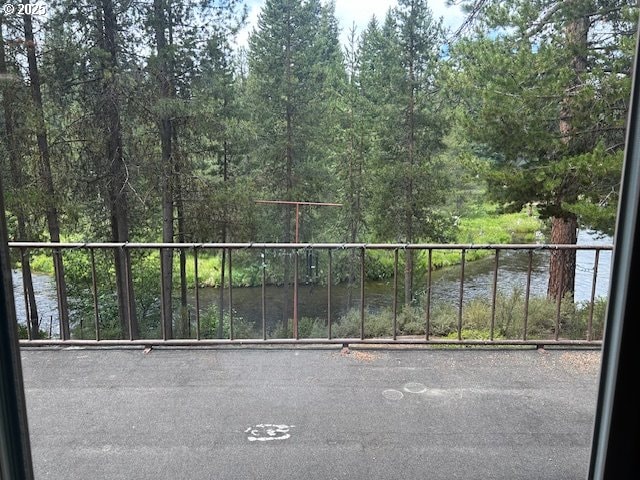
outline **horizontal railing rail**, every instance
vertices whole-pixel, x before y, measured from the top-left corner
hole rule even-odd
[[[364,344],[549,345],[601,346],[603,318],[595,319],[596,289],[601,252],[613,250],[613,245],[521,244],[491,244],[263,243],[183,243],[9,242],[9,248],[22,261],[31,261],[25,253],[45,251],[52,255],[67,255],[71,252],[83,252],[89,279],[88,293],[92,298],[93,338],[84,338],[87,323],[86,312],[77,314],[70,325],[63,325],[65,315],[58,315],[60,337],[38,338],[30,328],[28,313],[25,317],[27,338],[21,340],[21,345],[155,345],[178,346],[243,344]],[[189,334],[184,338],[174,338],[172,327],[176,319],[174,312],[164,311],[167,289],[161,287],[159,292],[158,339],[145,333],[136,334],[133,327],[136,305],[118,309],[122,318],[113,319],[113,311],[106,313],[100,302],[102,293],[114,294],[113,289],[101,284],[98,279],[96,255],[98,251],[126,252],[122,255],[123,281],[130,292],[135,290],[130,251],[160,251],[160,278],[167,275],[161,259],[163,252],[176,251],[189,255],[194,278],[192,291],[195,318],[188,318]],[[550,300],[554,305],[553,318],[543,318],[546,330],[531,325],[532,280],[534,256],[541,253],[570,255],[585,251],[593,252],[590,296],[579,320],[574,320],[576,325],[567,324],[572,313],[570,298],[559,296]],[[250,319],[257,327],[255,338],[238,338],[233,293],[237,287],[233,283],[233,254],[256,250],[260,255],[251,266],[259,271],[260,303],[260,318]],[[211,252],[218,253],[225,252],[228,263],[227,279],[221,271],[220,287],[223,297],[218,307],[221,321],[227,328],[225,338],[207,338],[203,333],[201,296],[203,288],[200,281],[201,255]],[[291,333],[286,329],[290,318],[285,318],[281,332],[268,332],[266,313],[271,306],[267,304],[265,292],[267,281],[266,252],[275,252],[287,256],[293,264],[290,280],[284,266],[281,284],[284,289],[292,288]],[[326,298],[322,318],[318,315],[314,321],[324,329],[326,335],[309,337],[309,333],[301,332],[299,309],[301,281],[299,258],[306,252],[322,252],[322,260],[317,260],[315,283],[325,288]],[[458,275],[453,310],[449,309],[450,318],[448,333],[434,332],[433,275],[436,270],[433,257],[439,251],[459,252]],[[372,252],[389,252],[394,254],[387,259],[390,272],[388,325],[382,330],[387,333],[372,332],[367,323],[368,317],[374,315],[367,309],[367,261]],[[487,308],[482,315],[482,331],[478,331],[478,319],[471,321],[466,318],[465,269],[470,262],[466,254],[471,251],[487,251],[487,257],[493,256],[490,284],[483,299]],[[351,286],[358,279],[357,325],[345,335],[336,334],[335,330],[344,319],[335,318],[332,291],[339,283],[336,279],[339,252],[349,252],[351,256],[341,262],[349,262]],[[526,253],[526,271],[522,280],[524,292],[514,302],[523,302],[503,320],[498,319],[501,253],[508,251]],[[403,311],[399,298],[402,260],[416,252],[425,252],[417,266],[422,268],[423,275],[414,281],[421,287],[422,299]],[[107,318],[112,322],[118,321],[129,328],[122,328],[117,338],[104,338],[104,323]],[[64,289],[59,288],[57,275],[54,279],[58,306]],[[409,329],[399,323],[409,314],[413,315]],[[517,335],[504,333],[515,330],[515,321],[520,322]],[[228,302],[226,310],[224,304],[225,289]],[[25,289],[25,309],[28,301]],[[172,272],[170,282],[177,276]]]
[[[424,250],[432,249],[437,250],[531,250],[535,251],[550,250],[613,250],[613,245],[609,244],[591,245],[569,244],[453,244],[427,243],[423,244],[381,243],[260,243],[256,242],[246,243],[145,243],[123,242],[63,242],[59,243],[39,242],[8,242],[10,248],[78,249],[112,249],[116,248],[137,249],[158,249],[162,248],[181,249],[192,249],[196,248],[209,249],[329,249],[337,250],[346,249],[395,250],[395,249]]]

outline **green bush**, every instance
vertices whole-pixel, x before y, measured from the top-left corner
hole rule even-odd
[[[303,317],[298,320],[298,332],[299,338],[327,338],[328,334],[328,328],[325,319],[307,317]],[[269,338],[293,338],[293,320],[289,319],[286,331],[282,324],[280,324],[268,333]]]
[[[18,338],[21,339],[28,339],[28,335],[29,335],[28,331],[27,326],[22,324],[18,324]],[[39,329],[37,339],[47,339],[49,335],[48,336],[48,332],[46,332],[41,329]]]
[[[493,339],[522,339],[524,334],[524,294],[516,288],[510,294],[498,293],[496,300],[493,334]],[[550,339],[555,338],[557,307],[556,301],[545,297],[530,297],[528,306],[527,325],[527,339]],[[461,335],[463,339],[472,339],[485,340],[491,338],[491,327],[492,309],[490,300],[477,298],[468,302],[463,306]],[[575,303],[568,297],[562,301],[559,320],[559,338],[578,339],[586,339],[590,307],[588,303]],[[448,303],[438,302],[433,304],[430,313],[430,337],[458,338],[458,306]],[[425,334],[426,314],[422,306],[400,307],[397,318],[397,335],[421,336]],[[375,312],[365,312],[365,337],[370,338],[374,337],[389,338],[393,335],[393,317],[391,309],[386,308]],[[360,336],[360,309],[351,309],[332,326],[332,335],[337,338],[351,338]],[[592,339],[602,339],[606,306],[606,299],[598,299],[594,305],[592,331]]]
[[[211,305],[200,314],[200,336],[204,339],[213,339],[217,338],[217,331],[220,314],[219,309],[217,305]],[[253,324],[243,318],[234,314],[233,319],[233,331],[235,339],[247,339],[258,338],[259,336]],[[223,313],[223,338],[228,339],[231,334],[231,318],[229,310]],[[192,337],[195,337],[195,326],[192,330]]]

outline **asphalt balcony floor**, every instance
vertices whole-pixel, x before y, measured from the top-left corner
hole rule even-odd
[[[419,348],[357,348],[347,353],[335,348],[237,348],[155,349],[145,354],[142,349],[73,348],[23,348],[22,356],[35,477],[39,479],[83,480],[96,479],[428,479],[581,480],[586,478],[593,430],[600,363],[599,350],[555,349]]]

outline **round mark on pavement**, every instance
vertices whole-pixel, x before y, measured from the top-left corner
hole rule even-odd
[[[386,398],[390,400],[399,400],[403,398],[403,393],[397,390],[393,389],[387,389],[382,392],[382,395]]]
[[[427,387],[424,384],[415,382],[410,382],[406,384],[405,384],[403,388],[406,392],[417,394],[421,393],[425,393],[427,391]]]
[[[285,440],[290,438],[290,429],[294,427],[294,425],[291,426],[278,424],[259,424],[248,428],[244,432],[248,434],[247,440],[252,441],[262,441]]]

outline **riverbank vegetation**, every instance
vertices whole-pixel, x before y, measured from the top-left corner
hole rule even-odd
[[[451,243],[464,244],[476,244],[533,243],[544,240],[545,222],[538,217],[534,209],[526,209],[518,213],[498,213],[495,206],[485,203],[470,217],[458,217],[454,238]],[[261,285],[261,268],[262,258],[260,253],[251,254],[240,254],[233,267],[232,281],[234,287],[251,287]],[[198,258],[198,284],[202,287],[220,287],[222,257],[218,251],[212,253],[201,252]],[[367,280],[378,280],[391,278],[393,274],[393,256],[387,252],[369,251],[367,255]],[[32,251],[29,259],[33,272],[53,275],[54,269],[51,254],[43,251]],[[434,251],[432,258],[432,268],[437,269],[460,264],[460,252]],[[139,268],[150,270],[149,275],[159,274],[159,253],[155,250],[150,250],[133,263],[139,263]],[[90,259],[86,253],[72,254],[67,253],[65,257],[76,257],[69,262],[80,262],[80,266],[67,273],[74,282],[78,280],[74,275],[74,271],[90,272]],[[185,267],[187,287],[192,290],[195,286],[195,268],[191,256]],[[424,274],[427,267],[426,252],[419,252],[416,268],[416,275]],[[281,272],[275,272],[270,267],[266,276],[267,284],[282,284]],[[472,261],[492,254],[488,250],[467,251],[466,261]],[[347,281],[346,274],[338,268],[335,282]],[[174,269],[179,270],[179,257],[174,258]],[[108,271],[110,267],[108,263],[100,265],[99,269]],[[175,277],[173,286],[178,287],[179,278]],[[63,241],[79,241],[76,239],[63,239]],[[315,278],[321,284],[325,279]],[[20,267],[20,262],[16,261],[16,267]],[[403,258],[399,266],[403,267]]]
[[[316,0],[266,0],[246,43],[239,45],[239,33],[247,24],[247,7],[241,0],[124,2],[119,0],[58,0],[49,4],[47,16],[0,16],[0,88],[2,92],[0,167],[12,241],[225,242],[447,243],[575,242],[578,226],[613,234],[629,96],[638,7],[633,1],[551,1],[541,10],[522,0],[512,2],[460,0],[467,17],[459,29],[449,29],[430,11],[427,0],[401,0],[382,18],[373,17],[361,32],[338,23],[333,3]],[[101,309],[107,327],[136,336],[154,330],[157,313],[163,310],[166,336],[185,335],[187,304],[185,291],[196,284],[191,256],[167,248],[160,252],[132,252],[130,263],[123,249],[97,256]],[[62,295],[59,311],[65,338],[71,322],[91,301],[89,258],[80,253],[15,252],[15,266],[21,266],[33,334],[39,332],[37,305],[30,283],[31,269],[51,272]],[[294,265],[289,255],[259,257],[257,252],[233,252],[232,284],[239,287],[260,284],[264,262],[269,283],[291,285]],[[571,253],[550,256],[548,294],[551,301],[573,293],[575,256]],[[425,254],[408,250],[400,259],[405,311],[417,303],[420,290],[413,282],[425,272]],[[227,253],[201,256],[198,284],[212,287],[230,279]],[[375,252],[366,255],[368,279],[389,279],[393,273],[393,254]],[[357,274],[357,258],[345,256],[334,264],[334,282],[353,281]],[[308,267],[299,280],[323,283],[322,259],[305,252]],[[259,199],[340,203],[341,207],[300,206],[256,203]],[[433,252],[433,268],[442,268],[461,261],[456,252]],[[469,250],[467,261],[483,254]],[[341,29],[350,33],[342,43]]]
[[[498,293],[494,310],[487,299],[475,299],[465,303],[460,320],[460,338],[458,334],[458,306],[438,301],[430,308],[429,331],[430,339],[461,340],[502,340],[523,339],[525,330],[525,293],[515,288],[509,293]],[[573,302],[568,298],[563,301],[559,312],[556,302],[544,297],[530,297],[526,317],[526,338],[536,340],[551,340],[556,338],[556,320],[559,327],[558,339],[581,340],[587,339],[590,326],[591,340],[602,340],[606,308],[606,298],[597,298],[592,307],[589,302]],[[426,312],[422,306],[416,305],[399,309],[396,319],[396,335],[400,338],[424,338],[426,329]],[[228,311],[224,312],[222,335],[218,331],[220,312],[216,304],[202,310],[200,317],[199,336],[204,339],[231,338],[231,317]],[[393,334],[393,312],[391,308],[384,308],[366,312],[364,324],[365,339],[391,338]],[[353,309],[339,317],[332,320],[331,338],[360,338],[361,326],[361,315],[359,309]],[[301,317],[299,321],[298,332],[300,338],[327,338],[329,334],[327,318]],[[233,339],[256,339],[264,337],[261,327],[254,319],[248,319],[235,315],[233,319]],[[95,338],[95,324],[90,321],[77,323],[73,333],[75,338]],[[162,338],[161,325],[157,311],[152,322],[145,322],[144,338]],[[267,328],[265,337],[277,339],[294,337],[291,322],[286,330],[281,326]],[[118,323],[106,324],[101,323],[101,339],[119,338],[120,332]],[[198,329],[194,314],[190,314],[191,324],[182,338],[197,338]],[[26,329],[20,333],[26,339]],[[42,332],[41,338],[46,338],[46,333]]]

